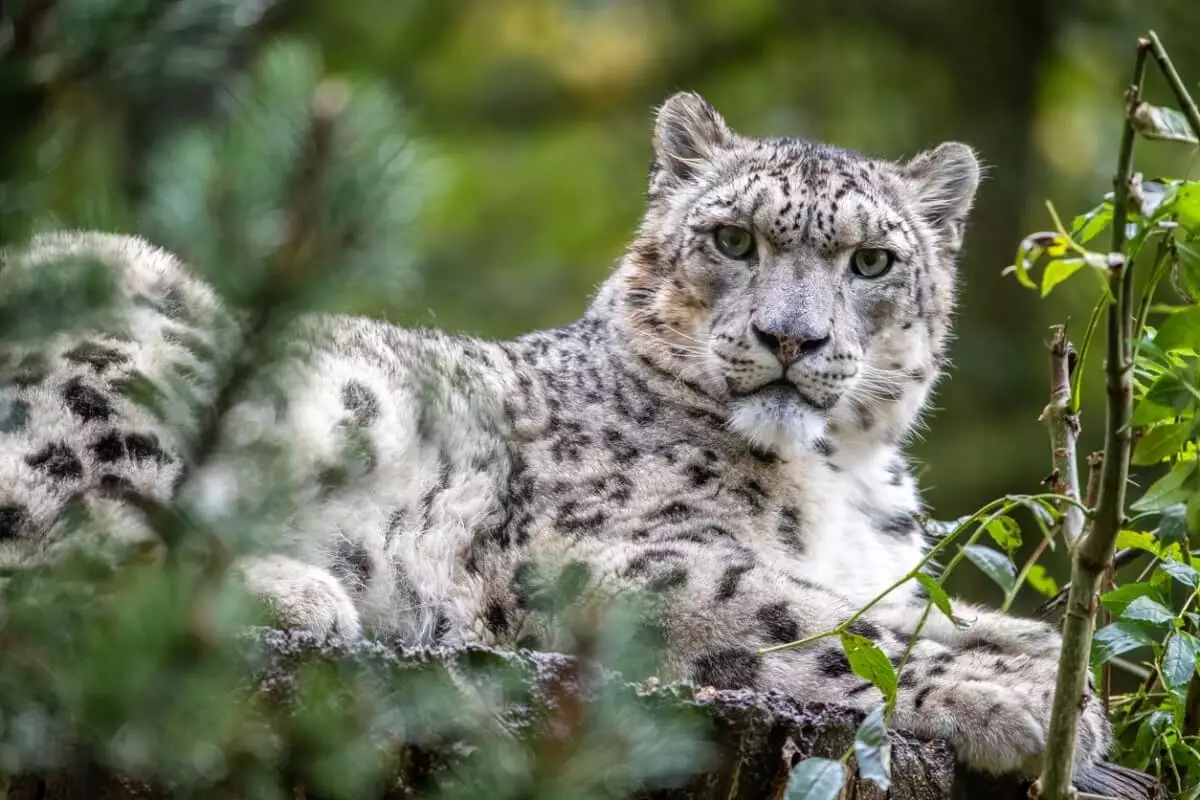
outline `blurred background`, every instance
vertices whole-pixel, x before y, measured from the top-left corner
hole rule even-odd
[[[355,310],[404,322],[499,338],[577,317],[622,251],[641,211],[653,107],[676,89],[700,90],[741,133],[816,138],[886,157],[902,158],[949,138],[970,143],[989,166],[961,265],[962,291],[952,371],[941,388],[924,437],[913,445],[933,512],[942,520],[958,516],[1003,493],[1036,491],[1049,469],[1048,440],[1037,418],[1046,400],[1046,360],[1040,345],[1048,325],[1068,320],[1079,337],[1095,297],[1096,283],[1079,279],[1063,285],[1046,304],[1002,274],[1023,234],[1051,225],[1043,203],[1051,199],[1066,218],[1092,207],[1110,187],[1119,138],[1122,90],[1130,75],[1136,36],[1150,27],[1159,31],[1190,86],[1200,78],[1200,4],[1192,0],[737,0],[263,0],[229,3],[244,54],[279,34],[299,35],[318,45],[332,71],[384,79],[406,102],[428,177],[414,247],[423,278],[399,304],[370,293],[354,298]],[[184,80],[177,87],[124,93],[123,114],[85,91],[62,90],[37,99],[10,91],[0,109],[0,168],[52,172],[62,223],[138,229],[137,215],[123,217],[110,203],[80,200],[98,175],[117,176],[134,196],[139,189],[138,156],[182,115],[206,102],[204,93]],[[1167,144],[1139,144],[1138,165],[1149,175],[1195,175],[1194,149]],[[69,112],[82,120],[68,141],[13,132]],[[1097,446],[1102,411],[1098,384],[1087,385],[1082,453]],[[175,61],[207,57],[194,32],[164,42]],[[117,0],[143,16],[185,3]],[[1151,102],[1168,102],[1166,91],[1154,74],[1147,90]],[[21,45],[19,24],[4,31],[10,45]],[[205,79],[230,65],[218,60]]]

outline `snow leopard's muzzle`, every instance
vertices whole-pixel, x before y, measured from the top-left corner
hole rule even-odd
[[[752,323],[744,345],[744,355],[726,372],[725,381],[731,395],[741,397],[752,395],[782,403],[799,401],[819,410],[830,410],[852,386],[859,373],[859,354],[838,345],[830,332],[817,330],[792,336]]]

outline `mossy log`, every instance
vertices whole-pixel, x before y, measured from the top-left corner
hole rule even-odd
[[[679,685],[619,683],[619,689],[653,713],[686,714],[700,719],[718,753],[680,786],[648,789],[639,796],[656,800],[741,800],[783,797],[791,766],[806,757],[839,758],[851,744],[862,715],[854,710],[820,704],[805,704],[776,693],[725,691]],[[482,675],[517,675],[527,688],[520,710],[500,713],[501,725],[517,737],[544,735],[547,722],[563,704],[564,693],[585,696],[595,689],[581,688],[576,660],[564,655],[523,651],[515,653],[479,648],[416,651],[370,644],[323,646],[301,635],[259,630],[253,637],[257,652],[256,690],[285,701],[298,669],[303,665],[359,663],[377,675],[381,668],[399,676],[413,670],[444,670],[453,682],[464,687]],[[922,740],[891,732],[892,786],[887,794],[869,782],[851,778],[841,796],[847,800],[1020,800],[1028,796],[1029,781],[1013,776],[1000,777],[973,772],[956,763],[951,749],[943,742]],[[106,800],[171,797],[171,791],[111,774],[93,766],[56,774],[17,777],[9,786],[8,800]],[[405,745],[390,784],[379,796],[388,800],[422,797],[449,763],[466,756],[449,741],[436,744]],[[1165,790],[1146,775],[1105,763],[1076,783],[1080,791],[1125,800],[1166,798]],[[310,791],[296,795],[315,798]],[[614,675],[603,680],[621,682]]]

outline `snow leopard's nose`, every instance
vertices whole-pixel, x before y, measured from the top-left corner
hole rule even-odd
[[[771,329],[765,329],[753,322],[751,326],[757,341],[772,352],[786,368],[804,356],[813,354],[824,348],[831,340],[831,336],[827,333],[822,334],[816,331],[804,331],[801,336],[788,336]]]

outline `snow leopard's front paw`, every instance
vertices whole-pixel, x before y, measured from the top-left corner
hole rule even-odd
[[[309,631],[322,640],[334,639],[351,640],[361,637],[361,624],[358,612],[346,589],[327,570],[285,557],[272,556],[250,560],[240,566],[247,585],[253,593],[262,599],[282,628]]]
[[[1041,771],[1051,713],[1057,664],[1054,660],[1027,656],[968,651],[941,662],[942,669],[934,668],[901,699],[896,721],[898,727],[950,741],[959,759],[974,768],[991,773],[1019,773],[1032,776]],[[1077,734],[1075,765],[1077,773],[1106,756],[1110,739],[1110,726],[1102,706],[1089,687]]]

